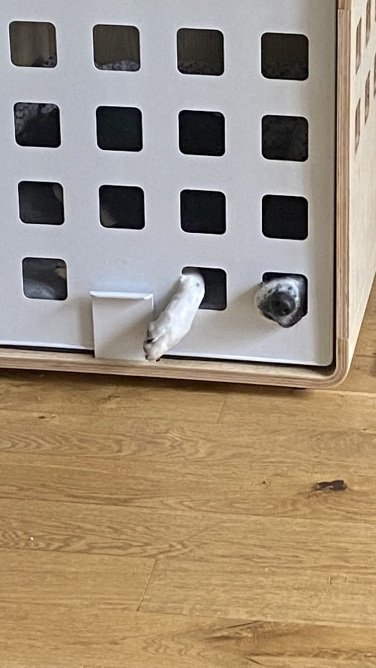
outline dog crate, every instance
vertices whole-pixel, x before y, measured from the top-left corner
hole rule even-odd
[[[2,367],[69,370],[312,387],[329,386],[344,378],[349,368],[376,268],[376,102],[376,0],[207,0],[116,0],[67,3],[59,0],[2,0],[0,11],[1,88],[0,139],[3,163],[0,196],[2,207],[0,361]],[[199,267],[205,280],[206,295],[188,336],[156,365],[143,360],[142,343],[148,322],[162,309],[183,269]],[[303,277],[307,288],[306,314],[296,326],[285,330],[262,317],[255,304],[255,291],[265,276],[292,275]],[[47,286],[45,293],[35,287],[42,274]]]

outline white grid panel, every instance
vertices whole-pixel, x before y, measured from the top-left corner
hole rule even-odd
[[[200,311],[189,335],[173,352],[177,355],[323,365],[331,363],[333,344],[333,277],[334,229],[336,0],[207,0],[90,0],[77,0],[69,7],[63,0],[1,0],[0,76],[2,80],[0,114],[0,146],[4,167],[0,187],[2,244],[0,265],[2,273],[0,343],[38,345],[93,349],[90,291],[153,292],[158,311],[184,266],[221,268],[227,272],[228,304],[226,311]],[[253,303],[254,289],[266,271],[299,273],[307,275],[309,312],[295,327],[285,330],[261,317]],[[266,32],[303,33],[309,38],[310,74],[306,81],[271,80],[261,76],[261,35]],[[225,45],[225,73],[221,76],[182,75],[176,68],[176,33],[180,27],[221,29]],[[10,62],[8,25],[14,21],[52,21],[57,31],[58,66],[52,69],[17,67]],[[95,24],[134,25],[140,30],[141,67],[138,72],[106,72],[94,68],[92,31]],[[267,114],[305,116],[309,123],[309,159],[305,162],[269,161],[261,156],[261,118]],[[19,101],[52,102],[60,107],[62,143],[58,149],[19,147],[14,140],[13,105]],[[220,111],[226,118],[226,154],[222,157],[182,155],[178,147],[178,113],[184,110]],[[143,116],[143,150],[137,153],[103,151],[96,147],[95,109],[102,105],[139,107]],[[266,239],[261,232],[261,204],[264,194],[304,196],[309,201],[309,235],[306,241]],[[223,236],[188,234],[180,229],[179,196],[183,189],[224,191],[227,199],[227,232]],[[63,226],[25,225],[18,218],[17,183],[24,180],[56,181],[64,185],[66,222]],[[98,188],[103,184],[140,186],[145,191],[146,227],[139,231],[102,228],[98,213]],[[22,293],[21,259],[25,257],[48,257],[65,259],[68,269],[68,301],[62,302],[27,300]]]

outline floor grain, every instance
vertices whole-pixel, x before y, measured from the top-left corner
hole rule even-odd
[[[251,668],[376,668],[376,365],[376,293],[374,289],[350,376],[340,388],[318,392],[43,373],[3,372],[0,383],[0,668]]]

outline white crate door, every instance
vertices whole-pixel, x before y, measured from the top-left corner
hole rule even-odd
[[[94,349],[90,291],[152,294],[157,312],[165,302],[183,267],[203,268],[208,292],[190,333],[172,353],[179,356],[282,362],[323,365],[331,363],[333,343],[333,253],[334,225],[336,0],[172,0],[77,0],[73,3],[55,0],[1,0],[1,71],[0,140],[3,165],[0,186],[1,216],[1,344]],[[308,313],[294,328],[284,330],[261,316],[254,304],[254,293],[265,272],[305,275],[308,285]],[[46,295],[36,295],[33,286],[41,274],[50,277]]]

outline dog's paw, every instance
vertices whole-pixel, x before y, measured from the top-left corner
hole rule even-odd
[[[150,323],[143,346],[145,356],[147,361],[158,361],[172,347],[173,343],[174,324],[164,311],[158,319]]]
[[[155,341],[154,340],[146,339],[143,345],[143,347],[145,354],[145,359],[150,362],[158,362],[162,356],[168,352],[169,348],[168,341],[166,336],[165,336]]]
[[[204,281],[200,273],[196,271],[192,271],[189,273],[183,274],[180,278],[177,290],[168,304],[165,309],[156,320],[150,323],[143,346],[147,361],[157,361],[184,338],[190,330],[205,293],[205,286]]]

